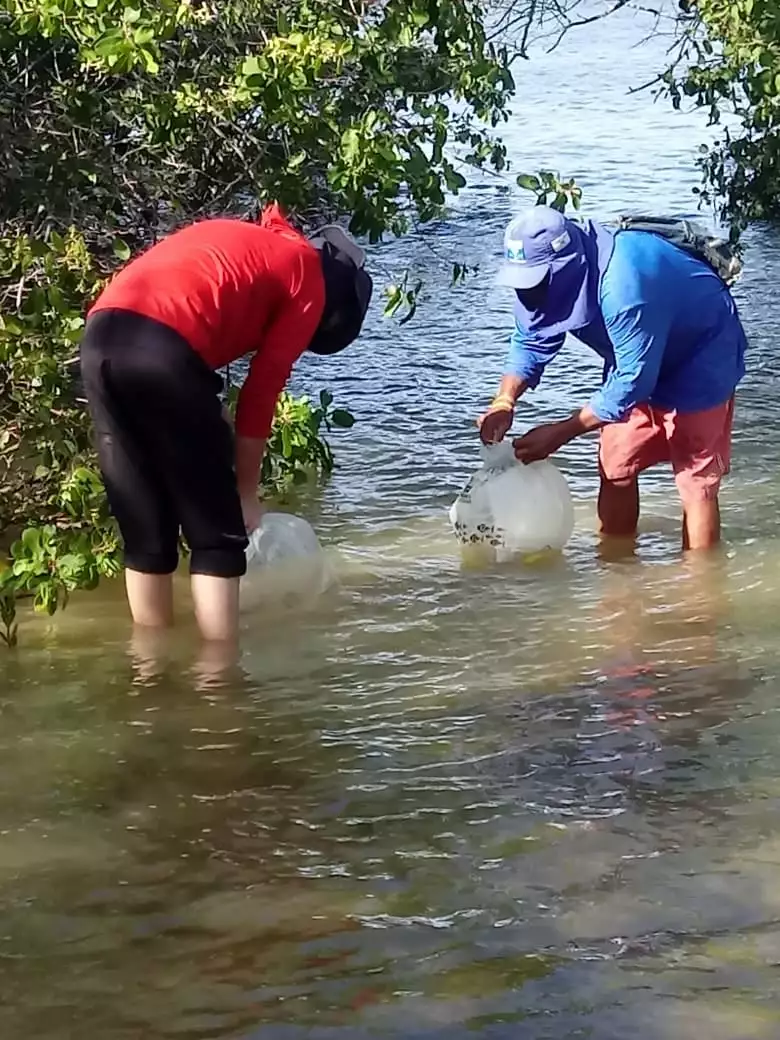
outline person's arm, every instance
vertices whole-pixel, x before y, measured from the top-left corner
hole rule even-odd
[[[236,478],[239,494],[243,501],[250,498],[257,498],[260,473],[267,444],[267,438],[254,438],[237,436],[235,440],[235,460]]]
[[[234,435],[234,451],[237,486],[242,500],[256,496],[259,475],[267,443],[267,438],[236,437],[232,413],[227,406],[223,404],[222,411],[222,416]]]
[[[539,426],[515,441],[515,454],[521,461],[530,462],[546,458],[574,438],[601,428],[608,423],[620,421],[634,406],[649,399],[656,384],[668,334],[668,320],[664,307],[654,307],[641,303],[632,303],[614,311],[604,308],[605,325],[613,346],[616,364],[600,389],[593,394],[589,403],[577,411],[568,419]]]
[[[513,409],[517,401],[525,392],[529,386],[526,380],[521,377],[510,374],[505,374],[502,378],[497,392],[491,403],[491,408],[496,408],[502,405]]]
[[[592,395],[588,406],[602,424],[620,421],[636,405],[648,401],[655,389],[669,332],[669,314],[662,305],[653,306],[647,302],[634,302],[610,314],[605,313],[605,326],[613,346],[615,365],[600,389]]]
[[[251,360],[247,377],[239,393],[236,416],[235,461],[238,490],[243,502],[256,501],[262,463],[271,429],[277,400],[285,386],[296,361],[309,346],[320,320],[322,307],[314,301],[293,300],[282,311],[265,334],[262,344]]]
[[[560,349],[564,341],[563,335],[546,339],[523,330],[516,322],[514,332],[512,336],[504,373],[498,391],[488,409],[477,421],[483,443],[488,444],[502,440],[510,430],[514,420],[514,410],[516,402],[525,391],[537,385],[546,366]]]
[[[613,346],[615,365],[600,389],[593,394],[589,403],[560,425],[568,435],[563,443],[608,424],[622,420],[634,406],[645,402],[651,397],[657,381],[668,335],[668,321],[663,309],[640,303],[635,303],[605,317],[605,325]]]
[[[576,411],[569,419],[538,426],[513,442],[516,458],[525,463],[539,461],[547,458],[558,450],[565,444],[577,437],[601,428],[605,424],[593,411],[589,404]]]
[[[271,429],[277,400],[289,377],[294,363],[306,347],[301,345],[300,337],[291,328],[283,339],[276,336],[276,323],[250,363],[248,375],[239,393],[236,418],[235,455],[236,478],[239,494],[245,507],[257,501],[262,463]]]
[[[281,326],[277,321],[269,332],[260,348],[251,360],[247,377],[239,393],[236,416],[235,459],[237,484],[241,497],[257,496],[261,467],[271,429],[277,400],[288,380],[295,362],[308,344],[308,340],[304,343],[296,327],[287,326],[283,335],[279,334]]]
[[[545,337],[529,332],[516,323],[511,339],[503,377],[494,402],[500,398],[511,402],[512,407],[524,392],[537,386],[547,365],[557,354],[563,345],[565,338],[563,334],[552,337]]]

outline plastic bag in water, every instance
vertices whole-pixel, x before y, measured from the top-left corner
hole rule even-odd
[[[290,606],[315,599],[324,592],[333,581],[333,575],[327,558],[311,525],[304,519],[292,514],[270,512],[263,515],[260,525],[250,536],[247,551],[247,572],[240,584],[241,609],[251,609],[263,604]]]
[[[571,536],[574,526],[573,502],[567,482],[558,468],[548,460],[527,464],[517,462],[510,440],[496,444],[481,446],[482,466],[469,481],[451,507],[449,515],[458,540],[465,546],[481,545],[491,549],[499,561],[516,555],[529,556],[549,550],[562,550]]]

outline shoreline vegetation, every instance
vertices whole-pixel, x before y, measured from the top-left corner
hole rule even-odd
[[[580,187],[546,170],[534,176],[510,171],[499,129],[512,113],[517,57],[529,57],[535,36],[548,40],[585,23],[577,4],[512,0],[496,5],[473,0],[355,0],[282,0],[220,4],[136,0],[9,0],[0,12],[0,638],[11,647],[18,640],[17,601],[31,598],[36,609],[53,614],[76,589],[89,589],[120,570],[119,544],[95,464],[88,418],[79,393],[77,354],[86,308],[112,270],[177,225],[219,213],[252,219],[264,203],[277,200],[304,231],[323,219],[349,221],[350,230],[372,244],[443,216],[447,198],[464,188],[468,169],[492,170],[557,208],[580,207]],[[673,20],[677,47],[655,86],[676,105],[703,106],[716,124],[724,112],[736,113],[739,128],[702,153],[700,198],[731,223],[734,241],[749,222],[778,217],[778,154],[774,141],[780,89],[780,13],[763,0],[685,0]],[[263,473],[263,486],[274,494],[331,474],[335,462],[327,434],[355,420],[325,389],[313,400],[282,395]],[[407,322],[415,315],[421,286],[401,271],[387,290],[386,314]],[[608,17],[629,2],[596,7],[594,17]],[[454,264],[453,285],[469,276],[467,265]]]

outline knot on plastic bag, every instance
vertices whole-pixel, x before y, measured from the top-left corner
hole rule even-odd
[[[491,444],[480,444],[480,454],[483,465],[486,469],[498,471],[507,469],[516,463],[513,446],[510,440],[503,441]]]

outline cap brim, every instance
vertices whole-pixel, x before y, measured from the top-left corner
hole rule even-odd
[[[344,253],[359,269],[365,266],[366,256],[364,251],[346,231],[337,225],[326,225],[311,236],[310,241],[317,248],[321,248],[324,241],[328,242],[340,252]]]
[[[541,284],[550,271],[550,264],[528,266],[510,262],[504,264],[499,270],[496,282],[500,285],[520,290],[525,290],[534,288]]]

